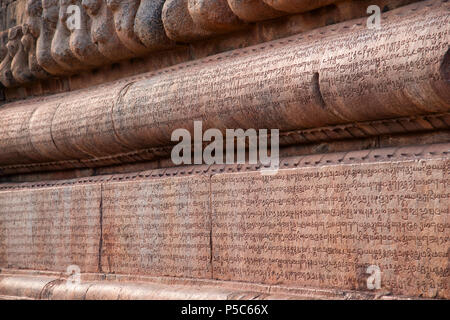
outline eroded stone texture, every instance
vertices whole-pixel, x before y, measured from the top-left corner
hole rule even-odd
[[[266,20],[276,18],[285,15],[286,13],[276,10],[271,7],[261,0],[227,0],[231,10],[238,16],[241,20],[251,22]]]
[[[188,0],[188,9],[194,23],[196,25],[203,29],[218,32],[230,32],[242,28],[244,25],[242,21],[235,15],[228,5],[227,0]]]
[[[68,10],[68,6],[71,5],[71,0],[59,0],[59,16],[57,25],[55,33],[52,40],[51,49],[51,53],[54,60],[65,69],[72,73],[76,73],[82,70],[88,67],[80,61],[72,52],[70,45],[71,32],[68,27],[67,20],[69,16]]]
[[[362,290],[367,290],[367,268],[373,264],[381,269],[381,289],[394,294],[446,298],[450,297],[450,274],[449,265],[450,239],[449,206],[450,160],[345,165],[284,170],[273,176],[265,176],[258,173],[224,174],[213,176],[211,191],[212,196],[213,276],[220,279],[334,288]]]
[[[37,60],[39,64],[44,70],[53,75],[68,75],[70,72],[57,63],[52,56],[51,49],[52,42],[56,29],[58,21],[59,13],[58,0],[42,0],[42,6],[43,10],[42,15],[42,22],[36,49]]]
[[[84,186],[72,186],[56,188],[46,188],[4,192],[0,192],[0,232],[2,236],[0,246],[2,254],[0,258],[0,268],[46,270],[65,272],[69,265],[78,265],[83,272],[98,272],[100,233],[99,223],[100,219],[100,185],[86,185]]]
[[[162,20],[162,11],[165,0],[141,0],[135,19],[134,30],[135,33],[146,47],[150,50],[155,50],[164,49],[172,47],[175,44],[167,37]]]
[[[78,6],[80,10],[81,19],[80,20],[81,25],[80,28],[75,28],[71,30],[70,40],[69,42],[70,48],[74,56],[84,64],[92,67],[104,65],[110,63],[111,61],[103,55],[99,51],[91,36],[91,27],[92,23],[87,14],[85,8],[81,4],[82,0],[71,0],[69,4]]]
[[[8,34],[9,40],[7,45],[8,49],[10,55],[14,57],[11,63],[11,68],[12,74],[15,80],[20,84],[24,84],[30,82],[33,78],[33,77],[28,66],[28,56],[25,51],[21,41],[23,35],[22,30],[22,26],[17,26],[11,29],[10,29]]]
[[[106,1],[100,0],[83,0],[82,4],[92,21],[91,26],[91,35],[93,42],[97,44],[98,48],[102,55],[113,61],[119,61],[125,59],[132,58],[135,54],[122,44],[117,34],[115,29],[113,13],[107,5]]]
[[[211,274],[209,199],[209,178],[192,176],[185,178],[162,179],[106,184],[103,190],[103,239],[102,271],[110,273],[135,274],[145,274],[161,276],[204,278],[210,278]]]
[[[266,3],[275,9],[281,11],[292,13],[304,12],[325,6],[340,1],[338,0],[262,0]]]
[[[11,64],[13,58],[10,54],[7,46],[8,40],[8,31],[4,31],[6,32],[2,32],[0,40],[2,45],[0,49],[1,56],[3,56],[2,60],[0,64],[0,81],[4,87],[11,87],[16,85],[17,83],[12,75]]]
[[[113,13],[115,28],[117,34],[122,43],[130,50],[137,55],[147,54],[148,50],[143,44],[134,32],[134,27],[136,15],[141,1],[139,0],[107,0],[107,4]]]
[[[37,40],[39,36],[42,22],[42,4],[41,0],[28,0],[26,6],[26,19],[24,24],[22,27],[23,36],[21,40],[23,46],[25,51],[28,55],[28,66],[31,73],[36,79],[45,79],[50,76],[39,64],[37,60],[36,50],[37,46]]]
[[[7,49],[6,45],[8,40],[8,32],[6,31],[1,31],[0,34],[0,60],[3,61],[3,60],[7,54]]]
[[[167,36],[174,41],[187,42],[208,38],[214,34],[212,31],[206,30],[195,24],[188,10],[188,0],[166,0],[163,7],[162,14],[162,19]]]

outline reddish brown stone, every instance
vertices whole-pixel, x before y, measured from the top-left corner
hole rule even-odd
[[[99,267],[100,219],[100,185],[88,185],[84,186],[71,186],[56,188],[45,188],[0,192],[0,227],[1,241],[0,268],[48,270],[63,272],[71,265],[78,265],[82,272],[97,272]]]
[[[449,298],[448,237],[450,233],[449,214],[450,201],[448,191],[450,161],[444,160],[415,162],[411,161],[372,164],[329,166],[311,169],[307,168],[284,170],[273,176],[264,176],[259,173],[221,174],[212,177],[213,277],[224,280],[234,280],[320,287],[329,287],[368,291],[366,268],[373,264],[381,269],[381,289],[397,295],[407,295]]]
[[[211,267],[209,202],[209,181],[207,177],[168,178],[162,179],[158,176],[150,181],[118,182],[104,185],[103,190],[102,210],[103,214],[103,235],[102,270],[107,273],[136,274],[143,274],[155,276],[189,277],[194,278],[209,278],[211,274]]]
[[[237,30],[243,28],[244,24],[233,12],[228,5],[227,0],[188,0],[188,9],[194,23],[196,25],[203,29],[218,32],[228,32]]]
[[[267,4],[277,10],[291,13],[298,12],[303,12],[311,10],[331,4],[332,4],[339,0],[262,0]]]
[[[268,5],[262,0],[227,0],[231,10],[241,19],[244,21],[252,22],[271,19],[279,17],[285,15],[286,13],[275,10]]]

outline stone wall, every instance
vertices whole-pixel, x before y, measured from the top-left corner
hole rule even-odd
[[[1,80],[7,88],[0,88],[0,299],[275,299],[296,298],[371,299],[450,298],[450,193],[450,173],[449,4],[447,0],[337,0],[169,0],[91,1],[100,5],[102,16],[94,9],[83,17],[99,42],[87,37],[87,27],[73,37],[56,20],[43,29],[45,38],[33,36],[30,28],[44,18],[39,9],[40,0],[28,0],[26,22],[20,16],[24,2],[3,1],[5,31],[0,31]],[[259,163],[177,165],[171,158],[173,130],[184,128],[195,135],[194,121],[202,121],[202,131],[215,128],[224,135],[226,129],[279,129],[279,171]],[[376,4],[383,9],[381,29],[367,28],[367,5]],[[46,15],[54,18],[64,1],[44,0]],[[71,283],[74,269],[80,270],[80,282]],[[98,23],[108,22],[109,29],[99,32]],[[111,59],[85,60],[110,54]]]
[[[277,175],[268,176],[253,168],[242,171],[236,166],[187,167],[175,169],[153,170],[124,175],[102,176],[83,179],[0,185],[0,268],[64,272],[69,264],[77,264],[83,273],[95,273],[107,275],[126,275],[259,283],[265,285],[278,285],[367,292],[367,267],[374,266],[381,270],[381,292],[385,295],[450,299],[448,254],[450,241],[449,205],[449,143],[411,148],[392,148],[358,152],[317,155],[312,166],[309,157],[282,158],[283,167]],[[9,286],[2,282],[0,273],[0,296],[6,294]],[[59,297],[68,298],[67,293]]]

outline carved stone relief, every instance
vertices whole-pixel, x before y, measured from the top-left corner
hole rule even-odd
[[[98,0],[83,0],[82,4],[92,21],[91,26],[91,34],[93,42],[97,45],[101,54],[113,61],[118,61],[134,57],[136,55],[124,45],[123,45],[118,36],[115,29],[113,13],[107,5],[106,1]]]
[[[27,17],[25,22],[22,28],[23,36],[21,40],[25,51],[28,55],[28,66],[31,73],[35,78],[40,79],[45,79],[50,76],[39,64],[37,60],[36,50],[37,40],[39,36],[42,22],[42,4],[41,0],[28,0],[26,7],[26,13]]]

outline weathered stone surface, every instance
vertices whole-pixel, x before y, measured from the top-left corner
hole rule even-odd
[[[192,176],[187,178],[159,179],[148,181],[125,182],[108,184],[103,187],[103,235],[102,270],[107,273],[140,274],[163,276],[202,278],[211,278],[210,226],[209,205],[209,178]]]
[[[166,0],[163,7],[162,14],[162,19],[167,36],[174,41],[183,42],[189,42],[207,38],[212,36],[214,32],[206,30],[195,24],[188,10],[188,0]]]
[[[29,163],[33,162],[33,157],[30,158],[22,153],[23,151],[30,155],[35,152],[28,152],[34,149],[27,133],[28,131],[28,123],[32,115],[35,108],[20,107],[12,110],[5,110],[4,116],[9,119],[8,123],[2,124],[0,127],[0,146],[2,147],[11,143],[11,140],[16,140],[16,147],[13,149],[4,150],[0,154],[0,161],[7,163],[12,164],[17,157],[21,157],[23,163]]]
[[[242,21],[235,15],[228,5],[227,0],[188,0],[188,9],[194,23],[196,25],[203,29],[218,32],[230,32],[242,28],[244,25]]]
[[[68,6],[71,5],[71,0],[59,0],[59,13],[57,25],[55,33],[52,40],[51,49],[51,53],[54,60],[65,69],[72,73],[76,73],[82,70],[87,68],[88,66],[82,63],[77,58],[72,52],[70,45],[71,32],[68,28],[67,22],[68,16]]]
[[[320,40],[312,41],[297,40],[293,38],[259,48],[238,51],[232,58],[221,56],[215,58],[221,63],[203,63],[199,66],[186,67],[174,72],[154,76],[124,84],[119,83],[71,94],[63,98],[54,97],[40,108],[53,108],[54,103],[60,105],[52,123],[52,135],[48,140],[62,150],[61,159],[69,155],[78,158],[89,156],[100,156],[167,144],[174,129],[191,126],[193,119],[208,118],[204,123],[204,127],[219,127],[266,128],[275,125],[283,131],[334,124],[415,115],[430,112],[449,112],[448,83],[445,78],[447,48],[445,39],[437,37],[443,32],[448,32],[448,17],[442,9],[447,3],[435,4],[430,8],[425,7],[398,18],[391,14],[388,19],[390,27],[377,32],[365,29],[337,36],[326,36],[328,28],[312,34],[325,33]],[[402,55],[392,54],[385,60],[383,68],[366,67],[386,56],[379,45]],[[4,151],[18,150],[12,138],[4,143]],[[359,46],[367,46],[368,56],[358,56]],[[398,79],[396,86],[385,86],[389,78]],[[341,49],[344,43],[355,44],[355,49]],[[432,39],[437,39],[431,50],[420,49],[430,45]],[[247,79],[244,86],[232,79]],[[347,81],[350,76],[359,78],[357,82]],[[416,29],[420,37],[412,36],[412,29]],[[406,37],[402,42],[395,39],[401,35]],[[417,76],[411,77],[411,70],[417,70]],[[259,112],[249,114],[251,109],[258,108]],[[195,90],[193,100],[187,93]],[[426,68],[419,64],[426,58]],[[405,67],[405,60],[408,55],[409,67]],[[222,98],[226,91],[230,93],[227,99]],[[7,117],[1,117],[0,121],[9,121]],[[260,81],[264,81],[265,85],[261,87]],[[213,86],[204,84],[218,83]],[[430,27],[423,28],[424,23]],[[362,108],[361,101],[366,102]]]
[[[361,290],[367,290],[367,268],[372,265],[380,267],[382,289],[395,294],[446,298],[450,297],[448,256],[450,251],[449,197],[448,186],[450,179],[449,160],[436,161],[410,162],[358,165],[344,165],[310,169],[284,170],[273,176],[264,176],[258,173],[223,174],[212,177],[213,269],[214,277],[218,279],[290,284],[318,287],[330,287]]]
[[[114,62],[128,63],[123,60],[147,56],[151,52],[160,51],[174,47],[170,37],[179,42],[190,43],[209,38],[240,29],[248,30],[247,44],[262,42],[356,17],[364,16],[368,5],[374,4],[382,7],[384,11],[416,1],[414,0],[382,0],[338,1],[335,6],[325,6],[328,2],[311,3],[297,0],[283,2],[290,5],[314,8],[322,6],[323,12],[319,10],[308,11],[276,21],[267,21],[258,26],[242,24],[242,21],[259,21],[276,18],[290,13],[275,10],[261,0],[205,0],[171,1],[166,5],[168,10],[163,13],[162,8],[165,0],[131,0],[123,1],[111,0],[105,3],[107,10],[101,10],[102,14],[92,21],[87,16],[81,0],[62,0],[44,0],[46,20],[57,21],[55,27],[45,21],[43,27],[47,31],[38,44],[34,58],[31,52],[33,45],[31,37],[27,37],[28,55],[33,63],[29,67],[35,79],[26,84],[28,88],[11,86],[6,92],[7,99],[21,98],[28,94],[45,94],[44,87],[50,84],[36,81],[48,78],[42,67],[53,75],[69,77],[74,75],[85,80],[98,77],[96,67],[110,65]],[[27,0],[18,0],[7,2],[8,24],[12,27],[30,20],[27,13]],[[67,18],[67,4],[80,6],[82,28],[73,30],[71,36],[62,20],[57,18],[57,10],[61,11],[63,20]],[[235,38],[231,34],[227,41],[219,37],[214,37],[217,43],[210,48],[214,53],[244,46],[238,42],[242,34]],[[75,89],[82,83],[85,87],[109,80],[102,78],[88,81],[76,81]],[[102,42],[95,39],[107,38],[112,35],[110,46],[100,45],[105,51],[101,55],[96,45]],[[103,5],[102,1],[87,0],[85,4],[96,10]],[[126,72],[115,67],[112,74],[121,73],[116,78],[131,74],[128,66]],[[53,46],[53,55],[56,61],[48,53],[48,46]],[[118,49],[120,54],[116,56],[106,53]],[[33,6],[37,7],[43,1],[35,0]],[[40,24],[41,17],[36,16],[35,23]],[[87,77],[85,70],[94,72]],[[192,58],[199,54],[193,51]],[[162,26],[164,18],[166,28]],[[40,35],[36,31],[35,38]],[[39,61],[45,65],[39,66]],[[68,81],[73,82],[72,76]],[[138,68],[136,74],[142,70]],[[27,32],[26,25],[23,30]]]
[[[43,7],[41,28],[37,42],[36,54],[38,63],[44,70],[53,75],[66,75],[71,73],[62,66],[57,63],[52,56],[51,49],[52,42],[56,29],[59,15],[58,0],[42,0],[42,9]]]
[[[8,32],[6,31],[1,31],[0,34],[0,60],[3,61],[7,54],[8,53],[6,45],[8,40]]]
[[[83,272],[98,272],[99,258],[100,228],[100,185],[86,185],[55,188],[30,189],[19,191],[4,192],[0,193],[0,227],[1,240],[0,268],[47,270],[63,272],[71,265],[78,265]]]
[[[62,181],[52,184],[23,184],[14,189],[0,192],[0,269],[50,270],[63,273],[69,264],[78,264],[84,272],[99,272],[103,274],[161,276],[252,282],[289,288],[302,287],[330,288],[367,292],[367,266],[378,266],[381,271],[381,289],[374,291],[398,295],[446,298],[450,297],[448,260],[450,235],[448,185],[450,181],[450,160],[443,154],[450,151],[447,145],[434,146],[434,156],[425,156],[426,147],[419,160],[400,159],[407,149],[391,150],[392,156],[386,157],[390,150],[376,150],[350,155],[319,167],[312,167],[303,159],[287,158],[281,162],[292,162],[291,169],[281,169],[276,175],[268,176],[260,172],[210,171],[195,173],[197,167],[183,168],[189,175],[181,176],[179,169],[173,177],[157,171],[115,176],[97,180]],[[132,286],[137,294],[119,284],[98,283],[91,295],[96,298],[154,297],[151,287]],[[55,286],[41,291],[41,297],[84,299],[87,287],[83,285],[69,288],[59,279]],[[4,281],[0,276],[0,295],[27,296],[22,290],[31,290],[42,281],[13,278]],[[188,296],[191,291],[173,287],[159,288],[169,295]],[[417,154],[416,147],[409,151]]]
[[[84,90],[79,92],[74,96],[66,97],[62,103],[56,99],[52,101],[52,105],[58,105],[54,110],[53,116],[50,121],[51,127],[46,127],[45,136],[49,149],[54,145],[60,152],[59,159],[61,154],[69,156],[71,159],[75,158],[79,158],[80,153],[84,155],[80,158],[92,158],[92,155],[97,154],[104,156],[110,155],[111,151],[120,153],[131,151],[122,142],[115,137],[114,130],[114,124],[111,120],[111,111],[123,87],[122,83],[113,84],[114,89],[110,90],[109,94],[105,95],[103,90],[93,92]],[[76,133],[70,131],[67,121],[72,122],[76,122],[79,127]],[[90,122],[93,117],[98,120],[97,128],[92,127]],[[110,137],[106,140],[102,140],[103,136],[97,136],[98,130]],[[37,135],[30,131],[30,136]],[[48,118],[53,115],[47,113]],[[105,104],[110,107],[104,108]]]
[[[87,14],[85,8],[81,4],[81,0],[71,0],[69,4],[78,6],[80,10],[81,19],[80,20],[81,25],[80,28],[74,28],[71,32],[69,44],[72,53],[83,65],[92,67],[105,65],[112,62],[110,60],[99,52],[99,50],[93,40],[91,34],[92,23]]]
[[[338,0],[262,0],[266,3],[272,7],[277,10],[282,11],[293,13],[298,12],[303,12],[311,10],[331,4],[340,1]]]
[[[115,29],[113,13],[107,5],[106,1],[98,0],[83,0],[82,4],[92,21],[91,26],[91,32],[92,40],[96,43],[101,54],[105,56],[112,61],[119,61],[125,59],[131,58],[134,56],[133,52],[123,45],[118,36]]]
[[[26,7],[26,18],[23,26],[22,27],[23,36],[21,40],[25,51],[28,55],[28,66],[30,71],[34,78],[39,79],[45,79],[50,76],[39,64],[37,60],[36,50],[37,46],[37,38],[39,37],[42,20],[42,0],[28,0]]]
[[[193,121],[203,119],[203,128],[270,128],[274,126],[285,131],[362,121],[368,121],[449,111],[448,68],[447,40],[439,35],[448,33],[448,16],[445,11],[449,3],[433,2],[431,6],[424,4],[415,10],[399,9],[405,14],[398,18],[396,11],[386,16],[385,27],[381,30],[368,30],[365,26],[345,32],[347,23],[311,32],[318,40],[304,40],[308,35],[283,40],[214,57],[207,61],[188,66],[181,65],[176,70],[124,81],[49,99],[38,108],[55,108],[53,104],[58,104],[46,140],[55,145],[62,152],[58,158],[69,156],[78,159],[104,156],[169,144],[173,130],[183,127],[192,130]],[[9,138],[2,143],[5,154],[18,152],[14,135],[8,134]],[[35,150],[22,149],[21,154],[35,157]],[[8,162],[23,163],[23,156],[10,158]],[[4,115],[0,120],[0,124],[11,121]],[[29,108],[38,105],[30,101]],[[331,28],[341,31],[338,35]]]
[[[144,54],[148,52],[148,50],[143,44],[134,32],[134,27],[136,15],[141,1],[139,0],[106,0],[107,4],[113,13],[113,17],[115,26],[116,33],[123,44],[136,55],[140,55]]]
[[[162,20],[162,11],[165,0],[141,0],[135,19],[134,32],[148,49],[152,51],[154,50],[165,49],[172,47],[175,44],[167,37]]]
[[[51,283],[57,280],[57,278],[47,277],[40,277],[18,276],[10,277],[0,278],[0,301],[2,296],[10,298],[8,297],[19,299],[40,299],[42,298],[41,294],[45,287]]]
[[[10,29],[8,34],[9,40],[7,45],[9,53],[13,58],[11,62],[11,69],[14,79],[17,83],[24,84],[30,82],[33,78],[33,77],[28,66],[28,56],[25,51],[21,41],[23,35],[22,30],[22,26],[17,26]]]
[[[373,299],[372,295],[358,295],[354,293],[348,293],[343,297],[342,292],[299,288],[298,289],[237,283],[228,283],[221,281],[212,281],[185,279],[176,280],[172,278],[169,283],[153,278],[149,279],[121,281],[113,280],[99,281],[99,279],[87,279],[78,284],[74,284],[67,280],[67,276],[32,275],[26,274],[21,275],[13,274],[7,274],[3,276],[0,272],[0,300],[7,299],[83,300],[220,300],[239,300],[246,299],[250,300],[283,299],[322,299],[326,298],[339,299],[351,297]]]
[[[2,45],[0,48],[0,56],[2,56],[2,60],[0,64],[0,81],[4,87],[8,87],[15,86],[17,83],[12,75],[11,64],[13,58],[10,54],[7,46],[8,40],[8,31],[5,31],[0,34],[0,41]]]
[[[231,10],[238,16],[241,20],[251,22],[266,20],[276,18],[285,15],[286,13],[276,10],[271,7],[261,0],[227,0]]]
[[[9,1],[9,2],[5,8],[5,30],[9,29],[22,24],[24,21],[24,14],[25,10],[26,0],[15,0],[13,1]]]
[[[447,0],[426,0],[383,15],[380,30],[366,28],[366,6],[376,3],[384,12],[416,0],[304,1],[273,0],[181,1],[162,1],[70,0],[44,0],[44,18],[40,17],[40,0],[0,1],[0,7],[8,9],[7,24],[25,12],[25,20],[3,34],[11,36],[0,45],[0,80],[10,81],[6,99],[54,93],[58,85],[71,93],[36,98],[0,105],[0,299],[250,299],[309,298],[375,299],[417,297],[450,299],[449,148],[450,107],[448,33],[450,8]],[[280,171],[272,176],[259,172],[261,165],[208,165],[176,167],[169,158],[172,131],[179,128],[191,129],[194,120],[203,120],[203,128],[280,128]],[[93,18],[82,8],[82,28],[70,33],[64,25],[67,5],[84,3]],[[66,266],[74,264],[82,267],[82,284],[67,283]],[[169,52],[155,53],[162,58],[151,62],[143,57],[151,51],[167,48],[175,43],[165,35],[166,28],[175,41],[184,42]],[[381,289],[369,291],[367,267],[380,270]],[[51,75],[41,69],[39,56],[58,74],[66,78],[32,82],[32,75],[40,79]],[[101,50],[125,50],[129,59],[106,68],[98,67],[124,58],[102,55]],[[204,58],[166,69],[162,66]],[[224,36],[242,25],[249,28]],[[118,82],[91,86],[121,78]],[[323,25],[331,26],[306,33]],[[59,25],[54,18],[59,10]]]

